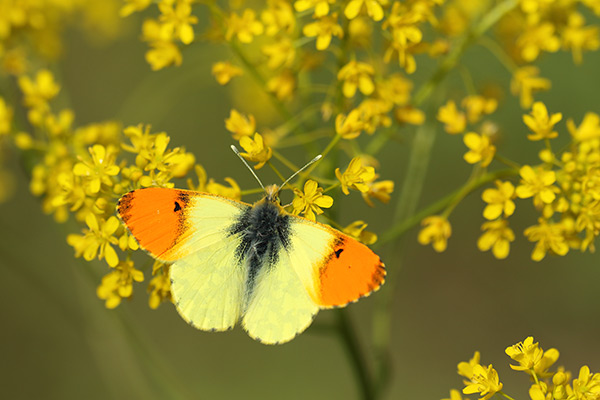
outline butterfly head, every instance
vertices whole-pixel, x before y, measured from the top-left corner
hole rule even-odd
[[[277,204],[280,204],[279,195],[280,187],[274,184],[266,187],[265,190],[266,194],[265,199],[268,203],[269,202]]]

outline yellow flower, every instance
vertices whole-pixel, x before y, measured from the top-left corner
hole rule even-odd
[[[337,77],[339,81],[343,81],[343,86],[342,90],[345,97],[350,98],[355,95],[357,88],[365,95],[369,95],[374,92],[375,87],[371,76],[375,73],[374,68],[369,64],[355,61],[351,61],[339,70]]]
[[[294,92],[296,88],[296,80],[294,74],[290,71],[287,70],[271,78],[267,83],[267,91],[274,93],[276,97],[280,100],[290,100],[293,96]]]
[[[531,115],[524,115],[523,120],[530,130],[534,132],[534,133],[527,136],[529,140],[535,141],[538,140],[551,139],[558,136],[558,132],[553,131],[554,125],[562,119],[562,114],[560,113],[553,114],[549,116],[546,106],[541,102],[535,102],[533,105]]]
[[[388,127],[392,125],[392,121],[387,113],[391,110],[391,104],[380,99],[367,98],[361,102],[357,108],[362,113],[362,119],[364,122],[364,129],[366,133],[373,134],[379,126]]]
[[[271,44],[266,44],[261,47],[262,53],[268,57],[267,63],[266,64],[269,69],[276,69],[283,66],[287,68],[291,66],[295,58],[296,51],[291,39],[284,37]]]
[[[169,265],[163,263],[155,260],[152,273],[154,277],[150,281],[148,286],[149,300],[149,307],[152,309],[157,309],[162,302],[171,301],[171,295],[169,271]]]
[[[294,190],[295,196],[292,203],[292,214],[297,215],[301,213],[308,219],[315,221],[316,219],[315,212],[318,216],[323,213],[322,208],[330,208],[333,204],[333,198],[327,195],[323,195],[323,188],[318,187],[318,183],[312,180],[307,180],[304,186],[303,192],[297,189]]]
[[[580,400],[597,400],[600,396],[600,373],[592,374],[590,371],[587,365],[580,368],[578,379],[574,379],[572,384],[573,390],[574,398]]]
[[[225,121],[225,128],[233,134],[233,139],[239,141],[241,137],[248,136],[252,136],[256,131],[256,122],[254,116],[250,114],[247,117],[237,111],[238,110],[233,109],[230,112],[230,116]]]
[[[108,149],[101,145],[97,144],[88,149],[91,156],[91,160],[86,160],[81,157],[79,162],[73,166],[73,173],[77,176],[82,176],[86,181],[86,188],[88,193],[95,194],[99,192],[102,184],[109,186],[114,185],[111,177],[115,176],[119,173],[120,169],[115,163],[115,153],[110,147]]]
[[[367,183],[369,190],[361,193],[364,200],[369,206],[373,207],[374,205],[372,201],[371,202],[371,197],[376,199],[386,204],[388,203],[391,197],[390,196],[394,189],[394,182],[390,180],[379,181],[375,182],[375,179],[377,179],[378,175],[374,175],[373,181]]]
[[[482,234],[477,243],[479,250],[484,251],[492,250],[493,255],[498,259],[503,259],[508,256],[510,249],[510,242],[515,241],[515,236],[513,230],[508,227],[508,221],[501,219],[500,220],[485,222],[481,227],[485,232]]]
[[[425,121],[425,114],[422,110],[415,108],[412,106],[402,106],[396,108],[394,112],[394,116],[399,123],[404,123],[414,125],[422,125]]]
[[[172,28],[166,24],[162,24],[155,20],[150,19],[145,21],[142,26],[142,40],[149,42],[150,48],[145,55],[145,59],[150,65],[152,70],[159,70],[171,65],[179,66],[182,62],[182,56],[178,47],[173,43]]]
[[[36,74],[35,81],[26,76],[19,77],[18,81],[20,88],[24,95],[24,102],[27,107],[34,108],[45,107],[48,101],[54,98],[60,90],[60,86],[54,82],[54,78],[51,72],[45,69],[40,71]]]
[[[385,80],[377,83],[377,93],[380,98],[395,105],[402,106],[407,105],[410,100],[413,87],[413,83],[411,80],[407,79],[400,74],[396,73],[391,75]]]
[[[487,400],[489,399],[502,389],[503,385],[499,380],[498,374],[491,364],[486,368],[478,364],[473,367],[473,374],[471,378],[471,382],[466,382],[466,386],[463,390],[463,394],[471,394],[478,393],[481,395],[480,400]]]
[[[352,223],[343,229],[343,232],[365,244],[368,245],[375,243],[377,240],[377,235],[374,233],[364,229],[369,225],[362,220],[357,220]]]
[[[190,44],[194,39],[194,33],[192,25],[198,23],[198,17],[191,15],[191,5],[189,0],[181,0],[174,2],[176,0],[161,0],[158,5],[161,15],[159,18],[161,22],[170,27],[174,33],[174,37],[178,38],[183,44]]]
[[[106,221],[102,220],[98,221],[97,217],[93,213],[88,213],[85,219],[88,229],[84,231],[84,235],[80,235],[72,234],[67,236],[67,242],[76,249],[76,257],[83,256],[85,260],[90,261],[95,258],[101,259],[105,259],[109,266],[114,267],[118,264],[119,260],[115,250],[111,245],[118,245],[118,239],[113,235],[120,226],[119,220],[113,216]]]
[[[447,241],[452,232],[450,224],[446,218],[441,216],[430,216],[423,219],[421,223],[424,227],[419,233],[418,240],[420,244],[425,245],[431,243],[436,252],[443,252],[447,247]]]
[[[231,64],[228,60],[225,62],[218,62],[212,65],[212,73],[215,77],[217,81],[220,85],[225,85],[234,77],[243,75],[243,70],[240,68]]]
[[[522,371],[530,370],[541,361],[543,354],[543,350],[539,348],[538,343],[533,343],[533,337],[529,336],[524,341],[508,347],[505,349],[505,353],[515,361],[519,362],[520,365],[516,366],[511,364],[510,367],[515,370]]]
[[[467,114],[467,118],[470,123],[473,124],[478,122],[484,114],[491,114],[496,110],[497,106],[497,100],[492,98],[487,98],[483,96],[477,95],[466,96],[462,101],[462,105],[465,109]]]
[[[540,68],[533,66],[525,66],[518,69],[514,74],[511,83],[511,92],[515,95],[520,95],[520,103],[522,108],[529,108],[533,102],[533,94],[535,91],[546,90],[550,89],[551,83],[548,79],[539,77]]]
[[[567,26],[563,28],[562,37],[563,43],[563,47],[567,49],[571,49],[573,55],[573,59],[576,64],[581,64],[583,56],[582,54],[584,50],[596,51],[600,47],[599,32],[599,28],[596,26],[592,26],[584,27],[585,20],[583,16],[576,12],[571,12],[568,18],[568,22]]]
[[[317,37],[316,44],[317,50],[326,50],[329,46],[334,35],[339,38],[343,37],[344,32],[341,26],[337,22],[337,13],[334,13],[330,16],[324,16],[317,21],[312,23],[306,24],[303,29],[303,34],[308,37]]]
[[[346,6],[344,13],[347,19],[353,19],[357,17],[364,5],[366,9],[368,17],[369,16],[375,21],[380,21],[384,15],[382,5],[387,5],[389,1],[385,0],[350,0]]]
[[[261,13],[261,19],[265,28],[265,34],[269,36],[274,36],[280,33],[286,33],[290,34],[294,31],[296,20],[292,6],[285,0],[267,0],[268,8]]]
[[[483,212],[483,216],[489,220],[493,220],[499,217],[504,213],[504,216],[507,217],[513,214],[515,209],[515,204],[512,200],[515,194],[515,188],[511,182],[506,182],[496,181],[495,184],[497,189],[488,188],[482,194],[482,200],[488,203]]]
[[[427,17],[421,12],[424,9],[414,5],[409,8],[408,5],[398,2],[394,2],[390,14],[381,27],[391,30],[391,40],[387,49],[384,55],[384,62],[389,63],[394,53],[397,52],[398,56],[399,65],[404,68],[407,73],[412,74],[416,69],[416,62],[413,53],[422,39],[423,34],[418,25]]]
[[[465,161],[471,164],[480,163],[482,167],[487,167],[493,159],[496,151],[496,146],[492,145],[488,136],[476,134],[477,133],[470,132],[465,135],[463,139],[464,143],[470,149],[464,156]]]
[[[272,154],[272,149],[269,147],[264,145],[263,138],[259,133],[255,133],[254,139],[247,136],[241,137],[239,141],[240,146],[247,152],[241,154],[245,159],[251,162],[255,162],[259,163],[254,166],[254,169],[260,169],[271,158]]]
[[[475,351],[474,356],[467,362],[460,362],[457,366],[457,373],[465,378],[470,379],[473,375],[473,371],[474,367],[480,363],[480,355],[479,351]]]
[[[362,161],[360,157],[355,157],[350,162],[348,167],[342,175],[339,168],[336,168],[335,173],[336,176],[340,181],[342,185],[342,190],[344,194],[349,195],[349,188],[353,188],[363,193],[369,192],[369,187],[367,183],[373,180],[375,176],[374,168],[369,166],[363,166]]]
[[[0,136],[8,134],[11,130],[11,126],[12,122],[13,112],[12,108],[7,105],[4,99],[0,96]]]
[[[576,127],[574,121],[571,119],[567,120],[567,128],[575,141],[580,142],[596,139],[600,138],[600,117],[597,113],[589,112],[584,115],[583,120],[579,126],[580,127]]]
[[[197,177],[198,175],[198,184],[194,184],[191,178],[188,178],[187,183],[189,189],[192,190],[206,192],[216,194],[237,200],[241,200],[241,189],[234,179],[227,177],[224,179],[230,186],[228,187],[219,183],[215,182],[213,178],[207,180],[207,176],[206,172],[202,166],[198,164],[194,167]]]
[[[225,36],[226,40],[230,41],[235,35],[239,41],[243,43],[250,43],[253,41],[254,37],[262,34],[264,28],[261,22],[257,20],[254,10],[250,9],[245,9],[241,17],[235,13],[232,12],[226,23],[227,29]]]
[[[105,300],[105,306],[109,309],[115,309],[120,303],[122,298],[128,298],[132,295],[133,289],[132,281],[142,282],[144,278],[142,271],[135,269],[133,261],[122,261],[108,274],[103,277],[100,285],[97,289],[97,295],[100,299]]]
[[[142,11],[148,7],[152,2],[152,0],[125,0],[125,4],[121,8],[119,12],[119,17],[126,17],[132,14],[132,13]]]
[[[541,51],[552,52],[558,51],[560,47],[560,42],[559,38],[555,36],[555,29],[553,24],[549,22],[546,22],[539,25],[530,26],[518,37],[516,44],[520,51],[521,57],[527,62],[532,62],[536,60]]]
[[[539,225],[535,225],[527,228],[524,232],[530,242],[537,242],[531,256],[532,260],[537,261],[541,261],[545,256],[548,251],[558,255],[565,255],[569,252],[569,247],[564,234],[564,230],[561,224],[549,223],[541,217],[539,220]]]
[[[553,185],[556,180],[556,175],[554,171],[548,171],[539,166],[535,171],[531,166],[525,165],[520,169],[521,183],[516,189],[516,193],[519,198],[525,198],[534,197],[534,203],[536,207],[540,207],[544,204],[549,204],[553,202],[559,189]]]
[[[437,119],[441,122],[445,124],[444,128],[446,132],[452,134],[456,134],[464,132],[466,125],[466,116],[462,111],[458,111],[456,105],[454,101],[450,100],[443,106],[439,108],[437,115]]]
[[[459,391],[455,389],[451,389],[450,392],[450,398],[441,399],[444,400],[463,400],[463,398],[460,391]]]
[[[359,136],[364,128],[365,125],[362,119],[362,114],[359,109],[353,109],[347,116],[343,114],[338,114],[335,121],[335,125],[336,133],[343,138],[348,140],[353,139]]]
[[[334,4],[336,0],[296,0],[294,3],[294,7],[297,12],[302,12],[307,10],[314,9],[314,16],[318,18],[328,15],[330,9],[329,4]]]

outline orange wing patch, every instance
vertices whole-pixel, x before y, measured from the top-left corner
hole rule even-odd
[[[342,306],[359,298],[367,295],[371,292],[378,289],[383,284],[386,273],[384,265],[376,254],[363,244],[345,235],[339,235],[339,239],[334,243],[334,250],[328,257],[319,271],[320,277],[320,305],[325,306]]]
[[[129,192],[120,199],[118,205],[118,213],[123,221],[137,240],[142,248],[151,253],[154,257],[164,261],[175,261],[176,257],[176,247],[178,243],[178,239],[184,237],[183,235],[188,228],[185,223],[186,217],[186,209],[189,202],[189,191],[161,188],[146,188]]]

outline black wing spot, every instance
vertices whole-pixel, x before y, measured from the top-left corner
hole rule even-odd
[[[345,249],[341,248],[335,251],[336,258],[338,258],[338,260],[341,254],[344,250]]]
[[[179,203],[176,200],[175,205],[174,212],[180,211],[182,209]]]

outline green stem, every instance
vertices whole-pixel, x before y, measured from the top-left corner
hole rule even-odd
[[[506,399],[511,400],[515,400],[515,399],[502,391],[498,391],[500,392],[496,392],[499,394],[506,398]]]
[[[378,242],[371,247],[376,248],[380,248],[385,244],[401,236],[407,231],[420,223],[421,220],[427,216],[437,214],[458,198],[463,198],[482,186],[495,180],[517,175],[518,172],[513,169],[490,172],[477,178],[471,181],[449,194],[416,212],[408,219],[400,221],[385,232],[379,236]]]
[[[347,309],[339,309],[335,310],[337,318],[337,329],[347,352],[355,369],[355,373],[358,379],[363,399],[368,400],[375,398],[375,394],[373,378],[370,373],[367,367],[367,358],[363,351],[358,337],[351,323]]]

